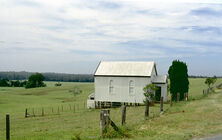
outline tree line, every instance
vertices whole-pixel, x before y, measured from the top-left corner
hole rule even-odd
[[[0,79],[0,87],[25,87],[27,83],[27,81],[23,81],[17,80],[14,81],[10,80],[3,78],[5,79]]]
[[[94,81],[93,74],[73,74],[57,73],[41,73],[44,77],[46,82],[47,81],[55,81],[72,82],[92,82]],[[18,72],[10,71],[8,72],[0,72],[0,79],[11,80],[27,80],[32,74],[36,74],[33,72],[28,72],[24,71]]]

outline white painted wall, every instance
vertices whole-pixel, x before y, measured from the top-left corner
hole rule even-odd
[[[117,102],[142,103],[145,98],[143,94],[143,89],[145,86],[146,85],[151,83],[151,81],[149,77],[95,77],[95,101],[100,101]],[[134,93],[132,94],[129,93],[129,84],[130,80],[133,80],[134,82]],[[110,80],[113,80],[114,90],[113,94],[109,93],[109,84]]]
[[[151,80],[152,82],[155,77],[156,75],[157,77],[156,73],[156,69],[153,67],[151,75]]]
[[[146,85],[151,83],[156,75],[155,68],[153,68],[152,72],[151,77],[108,77],[96,76],[94,77],[95,95],[95,101],[117,102],[139,103],[143,103],[143,102],[145,98],[143,94],[143,89]],[[167,84],[156,84],[161,87],[161,96],[165,97],[164,98],[164,101],[167,102]],[[134,93],[132,94],[129,93],[129,84],[130,80],[133,80],[134,82]],[[109,93],[109,86],[110,80],[113,80],[114,91],[113,93]]]

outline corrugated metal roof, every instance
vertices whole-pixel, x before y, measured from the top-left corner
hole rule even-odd
[[[165,75],[161,76],[155,76],[152,82],[155,83],[167,83],[167,76]]]
[[[151,74],[154,67],[155,69],[155,63],[153,62],[144,62],[126,61],[101,61],[94,75],[97,76],[151,76]]]

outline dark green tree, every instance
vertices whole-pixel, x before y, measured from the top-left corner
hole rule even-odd
[[[177,93],[180,93],[180,100],[183,100],[184,98],[184,93],[188,93],[189,88],[188,71],[186,63],[183,62],[178,60],[174,60],[168,71],[170,82],[170,92],[173,96],[172,97],[174,98],[172,98],[175,102],[177,99]]]
[[[31,75],[28,80],[28,82],[27,82],[25,87],[28,88],[44,87],[46,86],[43,81],[44,81],[44,76],[42,74],[38,73]]]

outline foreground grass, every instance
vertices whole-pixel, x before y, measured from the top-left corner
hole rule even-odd
[[[93,91],[93,83],[63,83],[63,87],[54,87],[54,82],[47,83],[48,87],[34,89],[12,88],[0,88],[0,139],[5,139],[5,114],[10,112],[11,120],[11,129],[12,139],[18,140],[29,139],[37,140],[38,139],[70,139],[75,136],[79,135],[83,139],[99,139],[99,110],[92,110],[86,109],[84,105],[88,95]],[[170,108],[168,104],[164,104],[164,108],[168,110],[163,115],[159,116],[159,104],[151,108],[151,114],[148,120],[144,119],[144,106],[136,107],[131,107],[127,108],[127,123],[125,127],[121,127],[127,135],[129,139],[189,139],[193,137],[216,133],[220,132],[222,129],[222,121],[219,119],[222,118],[222,94],[219,90],[214,94],[212,94],[207,97],[202,97],[202,90],[207,88],[204,84],[204,79],[190,79],[190,90],[189,94],[190,100],[189,102],[182,102],[175,104]],[[25,108],[29,108],[30,112],[34,108],[37,114],[41,114],[41,109],[44,108],[46,116],[42,117],[38,117],[24,118],[24,112]],[[111,119],[120,127],[121,110],[120,108],[111,109]],[[75,98],[69,90],[74,88],[72,87],[77,86],[84,91],[83,93]],[[56,112],[59,106],[60,112]],[[61,106],[65,109],[61,111]],[[218,83],[222,82],[219,78]],[[116,136],[115,132],[112,136]],[[54,111],[52,114],[52,107]]]

